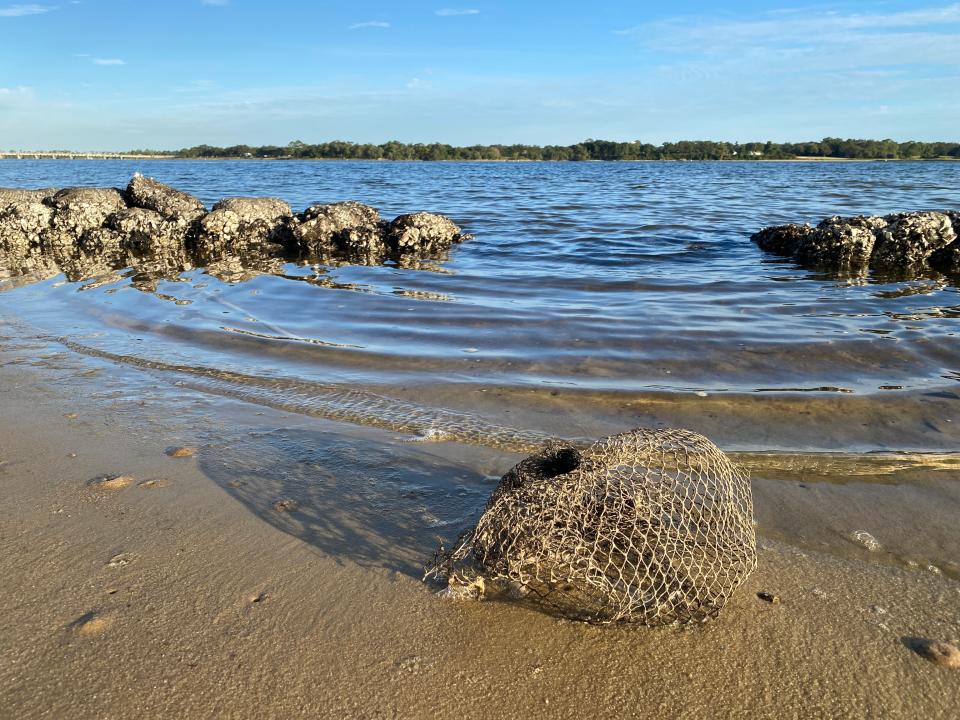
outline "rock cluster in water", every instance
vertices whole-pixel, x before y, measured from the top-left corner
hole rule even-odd
[[[802,265],[842,273],[857,274],[870,269],[902,275],[919,274],[932,269],[949,274],[960,274],[960,211],[899,213],[882,217],[872,216],[841,217],[837,216],[825,219],[816,226],[791,224],[765,228],[753,235],[751,239],[764,251],[793,258]]]
[[[173,270],[189,269],[193,265],[238,262],[255,257],[260,264],[290,260],[332,264],[378,264],[392,260],[402,266],[416,266],[420,260],[440,259],[453,245],[467,238],[449,218],[424,212],[400,216],[387,223],[374,208],[355,202],[316,204],[296,215],[285,201],[274,198],[235,197],[222,200],[208,210],[198,198],[136,173],[125,189],[85,188],[26,190],[0,188],[0,264],[8,273],[19,274],[55,267],[70,276],[87,277],[100,270],[141,264],[152,260]]]

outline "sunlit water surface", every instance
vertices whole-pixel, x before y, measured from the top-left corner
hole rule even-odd
[[[455,383],[613,392],[812,393],[916,391],[949,385],[960,379],[960,298],[957,286],[939,275],[899,282],[873,277],[854,280],[825,277],[760,252],[749,240],[751,232],[773,223],[815,221],[833,214],[881,214],[914,209],[960,208],[960,163],[442,163],[227,161],[11,161],[0,162],[0,186],[124,185],[135,170],[199,195],[208,205],[228,195],[278,195],[298,210],[312,203],[355,199],[378,207],[385,217],[422,209],[448,214],[474,237],[429,271],[381,267],[285,267],[281,274],[256,274],[244,282],[226,282],[198,268],[146,288],[129,272],[103,282],[66,282],[62,276],[31,283],[16,279],[0,284],[0,317],[69,343],[73,349],[204,377],[234,373],[226,381],[301,393],[303,406],[331,388]]]

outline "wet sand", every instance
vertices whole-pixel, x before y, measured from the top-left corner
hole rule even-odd
[[[960,673],[925,660],[911,649],[917,637],[960,643],[960,583],[956,580],[958,496],[955,464],[950,456],[865,462],[833,457],[751,455],[760,541],[759,567],[716,621],[696,628],[593,627],[498,602],[456,603],[439,599],[418,578],[419,563],[440,538],[453,536],[482,504],[498,476],[517,459],[517,453],[455,443],[411,443],[401,435],[216,397],[142,373],[128,375],[66,353],[28,357],[20,352],[0,366],[0,480],[5,517],[0,529],[0,571],[4,579],[0,651],[0,705],[10,717],[309,717],[392,718],[605,717],[950,718],[960,704]],[[851,530],[872,531],[884,548],[871,552],[848,537]],[[195,448],[196,454],[173,458],[177,447]],[[760,591],[778,596],[776,605],[758,598]]]

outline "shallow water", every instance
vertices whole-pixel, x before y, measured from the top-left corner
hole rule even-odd
[[[0,186],[123,185],[136,170],[197,194],[209,205],[224,195],[277,195],[299,210],[311,203],[355,199],[377,206],[385,217],[425,208],[450,215],[475,237],[430,268],[284,266],[280,272],[212,273],[201,267],[149,282],[130,270],[76,283],[57,276],[34,282],[22,277],[0,283],[0,317],[85,353],[100,354],[163,374],[188,375],[216,392],[339,418],[390,417],[378,424],[408,429],[466,429],[475,436],[496,438],[504,416],[492,426],[466,422],[455,394],[436,389],[444,385],[498,387],[508,395],[531,388],[547,399],[582,393],[584,414],[617,398],[646,398],[653,394],[810,396],[810,403],[839,394],[873,397],[898,392],[921,398],[960,380],[960,291],[940,275],[902,282],[878,277],[841,280],[816,275],[789,262],[761,254],[748,235],[766,224],[816,220],[829,215],[960,207],[960,163],[725,163],[517,164],[141,161],[25,161],[0,162]],[[952,426],[919,413],[893,449],[949,449],[957,438]],[[417,412],[373,391],[343,400],[343,387],[419,392],[416,403],[436,406],[436,414],[403,424]],[[515,412],[516,446],[558,429]],[[825,429],[825,437],[733,445],[838,449]],[[849,446],[888,450],[890,442],[871,442],[869,422]],[[567,436],[588,436],[601,426],[572,420],[562,430]],[[762,423],[763,409],[753,412],[756,427]],[[515,394],[499,407],[522,402]]]

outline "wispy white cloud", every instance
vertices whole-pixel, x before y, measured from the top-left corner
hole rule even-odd
[[[93,63],[100,66],[121,66],[126,64],[124,60],[115,58],[94,58]]]
[[[0,87],[0,109],[10,110],[24,106],[34,100],[34,93],[32,88],[25,86],[18,86],[16,87]]]
[[[886,13],[848,13],[815,9],[761,13],[733,19],[729,17],[678,17],[647,23],[615,32],[633,38],[650,50],[666,54],[665,61],[675,68],[681,66],[694,74],[704,71],[712,75],[729,74],[738,67],[768,76],[773,72],[835,72],[861,70],[889,70],[894,67],[913,65],[960,66],[960,2],[949,5]]]
[[[449,17],[454,16],[461,16],[476,15],[480,14],[480,9],[467,9],[443,8],[435,11],[435,14],[439,16]]]
[[[213,81],[205,79],[197,79],[189,82],[188,84],[174,87],[173,91],[177,93],[189,93],[208,92],[215,87],[215,83]]]
[[[703,41],[710,45],[745,42],[749,44],[758,44],[773,40],[788,41],[816,41],[826,35],[847,32],[864,32],[929,27],[942,28],[946,26],[960,24],[960,2],[950,5],[887,13],[846,13],[813,9],[805,10],[770,12],[740,19],[683,16],[647,23],[617,31],[617,34],[638,36],[670,45]]]
[[[382,21],[367,21],[352,24],[347,28],[352,30],[366,28],[390,28],[390,23]]]
[[[43,14],[55,10],[57,6],[51,6],[35,4],[14,4],[0,7],[0,17],[19,17]]]

